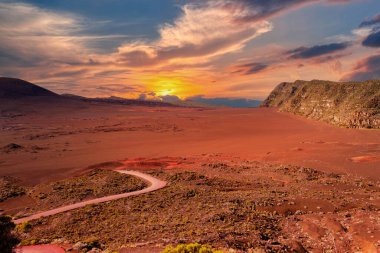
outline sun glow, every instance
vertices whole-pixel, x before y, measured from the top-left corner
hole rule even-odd
[[[167,80],[163,79],[156,82],[153,88],[153,90],[157,95],[158,96],[162,96],[175,95],[181,88],[182,84],[180,81],[176,80]]]
[[[190,96],[198,92],[200,90],[195,85],[187,83],[187,82],[180,79],[169,77],[156,77],[147,81],[147,90],[151,92],[154,92],[156,96],[160,97],[161,96],[176,96],[180,98],[184,98],[188,96]]]

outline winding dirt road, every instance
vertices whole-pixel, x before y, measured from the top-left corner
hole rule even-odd
[[[69,211],[75,209],[87,206],[93,204],[97,204],[110,201],[128,197],[142,194],[158,190],[166,186],[168,182],[162,181],[147,174],[141,172],[133,171],[123,170],[123,166],[122,168],[118,168],[114,171],[124,174],[135,176],[140,178],[148,182],[149,186],[141,190],[114,195],[107,196],[90,200],[84,201],[69,205],[64,206],[54,209],[42,212],[26,217],[14,220],[14,223],[18,224],[29,221]]]
[[[18,247],[14,249],[14,253],[65,253],[66,251],[62,248],[56,245],[33,245],[31,246],[26,246]]]

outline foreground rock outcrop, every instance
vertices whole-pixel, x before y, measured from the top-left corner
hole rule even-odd
[[[310,118],[325,121],[340,126],[351,128],[380,128],[380,80],[361,82],[337,82],[314,80],[312,81],[297,81],[293,83],[282,83],[277,86],[263,103],[262,107],[274,107],[279,109],[280,111],[289,112]]]

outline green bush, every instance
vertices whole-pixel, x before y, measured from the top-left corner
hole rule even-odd
[[[37,245],[41,243],[40,242],[39,239],[31,238],[27,238],[29,239],[25,239],[20,242],[20,245],[23,246]]]
[[[178,245],[174,248],[170,246],[165,249],[162,253],[223,253],[223,252],[219,250],[215,250],[210,247],[210,246],[198,244],[199,243],[194,243],[192,244],[182,244]]]
[[[23,233],[26,233],[30,231],[32,227],[30,223],[28,222],[24,222],[22,223],[21,223],[17,225],[16,226],[16,231]]]
[[[15,227],[15,225],[12,221],[11,217],[7,216],[0,216],[0,252],[3,253],[12,253],[12,248],[18,244],[19,240],[14,234],[13,231]]]
[[[100,243],[98,239],[96,238],[89,238],[85,240],[84,239],[84,243],[88,244],[87,245],[86,249],[90,250],[94,248],[102,249],[100,248],[102,248]]]

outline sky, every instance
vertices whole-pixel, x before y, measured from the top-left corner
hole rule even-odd
[[[77,0],[73,1],[61,0],[0,0],[0,76],[22,78],[61,94],[68,93],[91,97],[120,96],[118,97],[161,100],[229,98],[264,99],[277,84],[299,80],[361,81],[380,78],[380,0]]]

